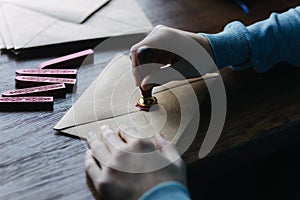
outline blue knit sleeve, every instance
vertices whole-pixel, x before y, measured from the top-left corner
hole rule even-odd
[[[274,65],[280,62],[286,62],[296,66],[300,66],[300,6],[280,14],[273,13],[269,18],[265,20],[246,27],[241,23],[236,21],[229,24],[225,27],[223,32],[215,34],[203,34],[209,41],[214,53],[216,65],[220,68],[230,65],[233,69],[238,70],[254,67],[257,72],[266,72]]]
[[[143,194],[139,199],[140,200],[185,200],[189,200],[191,199],[187,188],[183,185],[178,182],[170,181],[169,181],[157,185],[152,188]]]

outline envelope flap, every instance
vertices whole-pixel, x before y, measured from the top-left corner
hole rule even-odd
[[[49,1],[33,0],[5,0],[4,2],[12,4],[29,9],[33,10],[42,14],[46,15],[66,21],[79,24],[82,23],[90,16],[96,11],[108,2],[110,0],[53,0]]]
[[[128,99],[128,95],[133,91],[137,90],[134,83],[134,80],[131,75],[131,62],[129,58],[125,56],[119,56],[112,60],[102,72],[92,83],[88,88],[75,103],[72,107],[55,127],[56,130],[59,130],[77,125],[84,124],[110,118],[114,116],[122,115],[129,112],[136,111],[136,109],[134,106],[135,103],[132,97],[132,102],[127,104],[131,106],[128,108],[117,103],[125,100],[123,99]],[[121,77],[124,77],[128,83],[129,84],[123,85],[119,85],[118,82]],[[115,92],[114,94],[114,90],[116,90],[116,84],[123,88],[117,90],[123,90],[123,93]],[[136,97],[138,97],[138,93],[136,91]],[[114,109],[113,105],[116,106]]]
[[[135,106],[136,101],[140,96],[140,91],[135,85],[131,70],[131,62],[128,56],[119,56],[112,60],[100,75],[95,80],[65,115],[57,124],[54,129],[59,131],[63,131],[72,127],[86,125],[94,123],[100,123],[100,121],[117,119],[125,117],[128,119],[135,113],[141,113],[147,120],[155,132],[168,132],[174,129],[184,129],[178,125],[182,122],[184,127],[189,121],[197,110],[199,103],[205,98],[206,94],[205,84],[202,79],[195,79],[190,83],[183,81],[172,82],[156,88],[155,95],[160,103],[152,109],[149,113],[139,111]],[[219,74],[214,74],[207,79],[213,81]],[[198,98],[195,94],[195,90],[202,95]],[[82,132],[80,136],[84,135]]]

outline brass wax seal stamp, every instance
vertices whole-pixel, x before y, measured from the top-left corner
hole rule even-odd
[[[145,111],[149,111],[151,107],[152,106],[158,103],[157,98],[154,96],[152,96],[152,88],[151,90],[145,91],[141,90],[142,92],[142,97],[139,98],[136,104],[136,108],[137,107],[141,110]]]

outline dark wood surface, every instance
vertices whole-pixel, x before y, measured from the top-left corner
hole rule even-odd
[[[53,127],[60,119],[114,55],[124,49],[124,47],[108,49],[101,53],[96,65],[83,67],[79,69],[78,86],[76,93],[68,95],[66,99],[55,100],[54,112],[14,113],[0,113],[0,199],[92,199],[93,196],[88,186],[84,169],[84,153],[86,149],[86,142],[75,138],[54,134]],[[226,122],[220,140],[208,158],[216,157],[224,152],[231,152],[226,154],[227,158],[239,150],[231,151],[245,145],[257,147],[257,143],[265,142],[255,152],[267,151],[262,147],[269,143],[280,148],[281,144],[297,140],[297,131],[287,131],[294,128],[300,127],[300,69],[281,64],[266,74],[257,74],[251,70],[243,72],[234,72],[228,69],[221,71],[225,83],[228,100],[228,110]],[[221,30],[229,21],[240,20],[246,24],[250,24],[254,22],[265,18],[273,11],[282,12],[295,5],[299,5],[299,1],[291,0],[287,1],[283,0],[273,1],[269,0],[259,1],[247,1],[250,8],[251,14],[247,15],[236,5],[227,0],[138,0],[138,2],[154,25],[161,24],[196,32],[200,31],[213,33]],[[14,73],[15,69],[35,68],[38,64],[53,57],[46,56],[34,58],[19,59],[4,51],[0,57],[0,92],[14,88]],[[199,164],[198,153],[205,131],[205,117],[202,130],[184,157],[189,164]],[[209,100],[203,103],[204,111],[204,117],[208,115]],[[254,151],[237,155],[246,160]]]

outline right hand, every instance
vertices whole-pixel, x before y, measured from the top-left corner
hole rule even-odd
[[[179,56],[173,53],[164,50],[156,49],[151,49],[150,46],[158,46],[162,41],[172,43],[177,42],[172,38],[178,38],[178,34],[182,36],[192,38],[197,42],[207,51],[209,55],[213,58],[213,53],[210,45],[207,39],[202,35],[193,33],[171,28],[165,26],[159,25],[154,28],[142,41],[134,45],[130,50],[131,54],[130,56],[132,61],[133,73],[135,79],[136,85],[140,87],[143,91],[150,90],[155,86],[174,80],[179,76],[171,73],[175,71],[171,69],[174,69],[181,74],[184,78],[193,78],[199,76],[198,71],[186,61]],[[167,65],[170,64],[171,68],[162,68],[161,69],[162,65]]]

